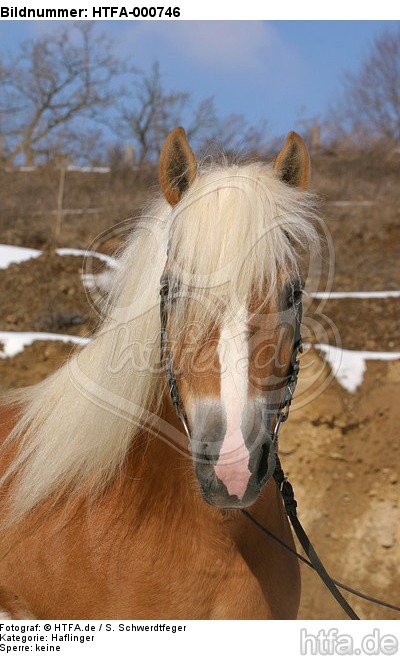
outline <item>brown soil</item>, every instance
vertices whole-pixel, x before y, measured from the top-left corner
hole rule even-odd
[[[368,362],[364,381],[355,394],[348,393],[334,379],[316,351],[311,349],[302,356],[303,371],[291,417],[282,430],[281,443],[282,464],[294,487],[299,504],[299,515],[317,551],[334,578],[363,591],[399,605],[400,575],[400,444],[398,438],[400,377],[400,362]],[[96,310],[81,283],[82,258],[58,257],[49,250],[42,257],[0,271],[0,330],[23,331],[31,330],[86,335],[91,333],[97,321]],[[400,289],[400,271],[398,264],[400,229],[398,204],[381,211],[373,207],[339,207],[327,205],[324,214],[335,244],[336,260],[333,290],[343,291]],[[343,347],[351,349],[384,351],[400,351],[399,299],[376,300],[336,300],[310,303],[305,318],[305,338],[312,342],[318,337],[318,330],[307,330],[307,317],[326,316],[326,332],[334,344],[339,340]],[[37,342],[12,359],[0,359],[0,389],[31,384],[40,380],[60,365],[71,351],[71,345],[52,342]],[[303,590],[300,617],[310,619],[338,619],[346,617],[314,573],[302,564]],[[362,618],[377,619],[399,618],[399,614],[346,595]],[[309,388],[308,383],[313,373],[317,373],[318,381]],[[16,237],[8,243],[29,242]]]

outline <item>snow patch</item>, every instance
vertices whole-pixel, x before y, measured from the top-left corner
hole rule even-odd
[[[17,264],[42,255],[42,251],[35,249],[13,246],[0,244],[0,269],[6,269],[10,264],[15,263]],[[118,261],[114,258],[105,254],[97,252],[80,249],[66,248],[60,248],[55,251],[59,256],[66,256],[70,255],[75,256],[80,256],[88,258],[92,257],[104,262],[111,268],[115,269],[120,266]]]
[[[84,250],[69,248],[60,248],[56,250],[57,255],[62,256],[72,255],[73,256],[82,256],[88,258],[92,257],[104,262],[107,263],[110,268],[117,268],[120,266],[117,260],[114,258],[105,254],[97,252]]]
[[[88,290],[98,289],[104,293],[109,293],[112,288],[114,280],[114,272],[109,269],[105,271],[98,274],[82,274],[81,277],[84,287]]]
[[[0,353],[0,358],[3,359],[14,356],[22,352],[26,346],[30,345],[34,342],[39,340],[54,341],[61,341],[65,343],[71,343],[80,345],[84,345],[90,342],[90,338],[85,338],[76,336],[41,332],[14,332],[0,331],[0,343],[3,344],[3,349]]]
[[[390,361],[400,359],[400,352],[386,352],[356,351],[348,350],[324,344],[314,344],[314,348],[321,351],[325,360],[330,366],[333,374],[341,386],[349,392],[354,394],[363,381],[364,376],[366,369],[366,362],[371,360],[378,361]]]
[[[361,299],[373,299],[392,298],[396,298],[400,297],[400,291],[391,290],[389,291],[382,291],[348,292],[312,292],[308,294],[310,297],[318,299],[344,299],[348,298]]]
[[[26,248],[14,246],[4,245],[0,245],[0,269],[6,269],[10,264],[23,262],[41,255],[41,251],[36,249]]]

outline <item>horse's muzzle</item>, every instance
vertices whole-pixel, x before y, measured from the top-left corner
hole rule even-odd
[[[240,494],[232,493],[232,489],[228,489],[227,485],[216,475],[216,468],[212,462],[208,462],[204,459],[195,460],[195,471],[203,499],[209,504],[220,508],[233,509],[247,508],[255,502],[264,487],[273,474],[275,469],[276,457],[275,447],[269,435],[260,447],[255,448],[250,454],[248,479]]]

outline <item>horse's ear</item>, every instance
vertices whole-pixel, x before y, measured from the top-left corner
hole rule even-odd
[[[182,127],[176,127],[167,137],[161,152],[160,159],[160,181],[162,190],[168,202],[173,206],[178,203],[183,193],[192,183],[196,175],[197,167],[195,157],[187,141],[185,132]]]
[[[307,148],[302,138],[295,132],[290,132],[287,137],[284,146],[277,156],[274,163],[274,167],[282,181],[290,185],[305,191],[308,187],[310,176],[310,160]]]

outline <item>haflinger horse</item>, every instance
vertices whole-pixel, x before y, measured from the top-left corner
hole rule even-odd
[[[216,619],[296,619],[301,592],[297,558],[264,535],[239,511],[245,508],[288,546],[294,546],[278,488],[273,479],[276,447],[274,429],[293,358],[297,306],[302,293],[298,248],[317,247],[313,196],[307,192],[310,168],[307,148],[298,134],[291,132],[273,164],[259,163],[198,165],[181,127],[168,135],[160,156],[161,194],[149,204],[123,250],[111,292],[104,303],[102,322],[90,343],[74,352],[63,367],[38,385],[9,393],[2,400],[0,576],[0,612],[4,618]]]

